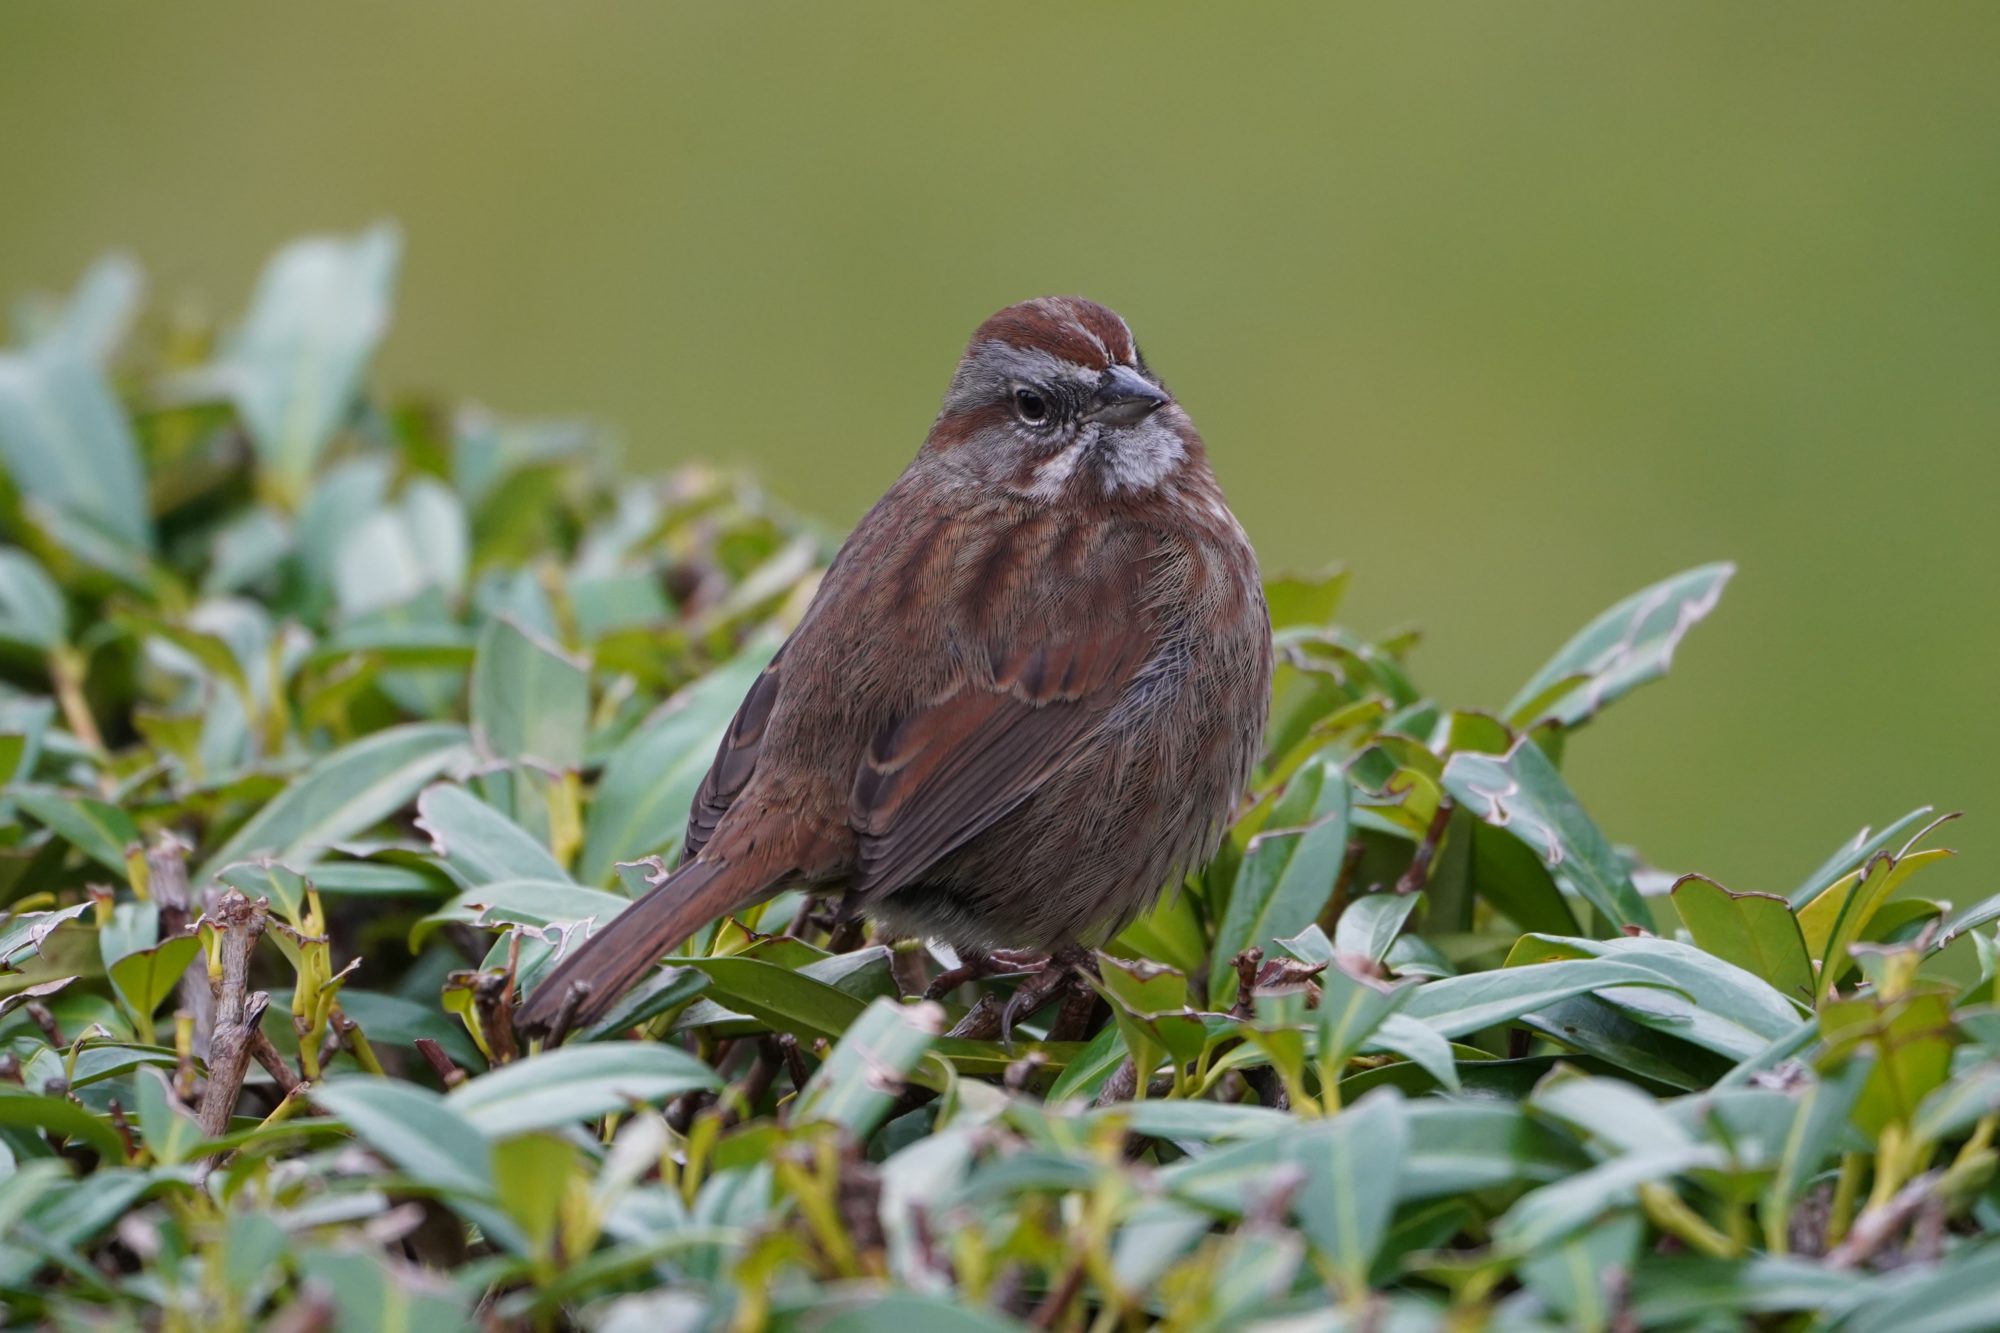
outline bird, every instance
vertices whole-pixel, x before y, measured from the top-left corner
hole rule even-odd
[[[557,962],[519,1007],[517,1028],[552,1040],[600,1019],[668,953],[708,923],[792,888],[839,896],[843,918],[865,917],[893,936],[936,940],[975,960],[997,950],[1076,952],[1106,941],[1214,855],[1259,756],[1270,700],[1272,637],[1255,551],[1224,497],[1192,419],[1146,362],[1124,318],[1084,297],[1046,297],[1006,307],[973,332],[921,450],[840,547],[799,622],[743,698],[692,801],[679,865],[609,922],[565,938]]]

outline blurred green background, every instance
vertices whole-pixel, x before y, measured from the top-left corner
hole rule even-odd
[[[267,252],[295,234],[399,218],[408,238],[400,311],[379,378],[389,387],[469,393],[511,413],[584,413],[616,426],[641,464],[699,457],[748,464],[829,524],[850,524],[918,446],[966,333],[993,308],[1041,292],[1080,291],[1119,308],[1195,417],[1268,568],[1346,561],[1357,575],[1346,618],[1365,631],[1421,622],[1420,679],[1447,700],[1497,705],[1576,627],[1630,589],[1711,557],[1742,563],[1720,613],[1685,645],[1673,679],[1616,708],[1570,751],[1573,780],[1608,830],[1670,868],[1706,870],[1736,888],[1789,889],[1841,839],[1926,801],[1974,814],[1944,839],[1970,854],[1925,890],[1989,891],[2000,865],[1994,664],[2000,648],[2000,7],[1990,4],[1101,6],[486,4],[11,5],[0,15],[0,295],[66,286],[105,247],[135,249],[168,302],[205,298],[234,313]]]

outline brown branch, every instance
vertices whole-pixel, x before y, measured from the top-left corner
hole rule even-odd
[[[413,1043],[447,1089],[466,1081],[467,1075],[464,1069],[457,1065],[434,1038],[420,1037]]]
[[[1430,868],[1444,836],[1453,810],[1452,802],[1441,799],[1422,839],[1417,845],[1410,865],[1397,882],[1395,891],[1399,894],[1419,893],[1428,883]]]
[[[946,1035],[953,1038],[982,1041],[991,1041],[1000,1035],[1002,1011],[1000,1004],[990,995],[981,995],[977,1002]]]
[[[162,941],[183,935],[198,915],[189,884],[186,845],[170,834],[162,836],[145,854],[150,892],[159,909],[159,936]],[[198,952],[177,984],[182,1007],[193,1019],[193,1052],[206,1059],[214,1025],[214,997],[210,987],[204,955]]]
[[[510,966],[505,970],[480,973],[474,981],[473,990],[475,1013],[491,1049],[492,1061],[495,1066],[510,1063],[518,1057],[513,1018],[514,967]]]
[[[215,1022],[208,1061],[208,1079],[197,1118],[206,1137],[215,1138],[224,1134],[239,1097],[258,1027],[269,996],[248,990],[251,957],[263,930],[268,906],[261,900],[253,901],[233,888],[220,900],[213,915],[214,925],[221,935],[220,972],[215,1003]]]
[[[1079,1246],[1077,1255],[1066,1268],[1061,1279],[1032,1314],[1029,1320],[1030,1326],[1037,1329],[1052,1329],[1074,1301],[1082,1288],[1086,1273],[1087,1247]]]
[[[1931,1200],[1943,1177],[1943,1171],[1932,1170],[1917,1176],[1884,1203],[1867,1209],[1856,1220],[1846,1239],[1826,1255],[1826,1265],[1835,1268],[1854,1268],[1868,1261],[1889,1244]]]
[[[301,1085],[302,1080],[286,1062],[276,1046],[261,1030],[256,1031],[251,1041],[250,1052],[277,1084],[284,1095],[289,1095]]]

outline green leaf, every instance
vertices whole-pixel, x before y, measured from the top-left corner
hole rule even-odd
[[[646,1022],[697,997],[708,988],[707,978],[696,970],[684,967],[658,969],[627,993],[596,1023],[581,1034],[580,1041],[595,1041],[621,1035],[633,1027]]]
[[[453,724],[421,723],[389,728],[321,757],[269,804],[256,813],[204,863],[195,880],[212,877],[215,869],[262,853],[296,868],[311,864],[329,845],[360,834],[406,806],[422,787],[447,769],[471,760],[466,729]]]
[[[669,620],[673,613],[656,576],[650,573],[627,573],[575,579],[568,588],[580,638],[584,643],[591,643],[616,630],[657,627]]]
[[[141,1069],[135,1082],[140,1134],[146,1147],[159,1162],[172,1166],[188,1160],[193,1150],[204,1138],[199,1124],[192,1114],[174,1103],[167,1074],[156,1068]]]
[[[1835,1269],[1815,1260],[1759,1255],[1743,1260],[1723,1260],[1683,1255],[1650,1258],[1634,1270],[1631,1313],[1643,1328],[1699,1328],[1722,1312],[1776,1315],[1818,1311],[1850,1298],[1872,1280],[1868,1274]]]
[[[657,1103],[689,1091],[719,1091],[722,1080],[702,1062],[674,1047],[652,1043],[611,1042],[565,1046],[505,1065],[462,1083],[445,1097],[444,1107],[479,1132],[495,1139],[557,1128],[641,1104]]]
[[[49,700],[18,698],[0,698],[0,738],[4,738],[7,758],[0,758],[0,786],[28,781],[35,772],[51,724],[55,715],[55,705]]]
[[[1480,895],[1520,930],[1563,935],[1583,934],[1583,927],[1569,899],[1564,896],[1538,850],[1515,837],[1510,830],[1478,822],[1463,808],[1455,812],[1444,851],[1449,852],[1460,820],[1468,823],[1469,877]],[[1438,917],[1435,905],[1429,918],[1435,930]],[[1435,903],[1437,892],[1434,887],[1429,894]]]
[[[793,1123],[824,1121],[838,1124],[864,1143],[880,1127],[902,1090],[902,1085],[917,1068],[944,1028],[943,1009],[929,1001],[907,1006],[890,999],[876,999],[849,1028],[807,1084],[789,1114]]]
[[[476,643],[463,627],[452,623],[378,619],[352,623],[327,639],[305,660],[308,667],[323,667],[363,653],[377,659],[386,670],[455,670],[468,668],[473,661]]]
[[[1704,876],[1688,875],[1676,882],[1671,891],[1672,901],[1697,946],[1763,978],[1781,992],[1806,1001],[1814,997],[1814,967],[1798,922],[1786,900],[1775,895],[1733,892]]]
[[[0,547],[0,640],[24,645],[46,654],[55,652],[66,642],[68,614],[61,591],[38,561],[26,552],[12,547]]]
[[[1296,626],[1330,629],[1350,579],[1349,571],[1335,566],[1310,576],[1277,576],[1265,582],[1266,601],[1274,631]]]
[[[415,1180],[440,1189],[474,1197],[491,1197],[492,1187],[487,1142],[480,1132],[442,1097],[417,1085],[363,1075],[334,1076],[314,1088],[313,1100],[346,1123],[351,1132]]]
[[[103,374],[84,352],[61,341],[50,341],[21,353],[0,354],[0,459],[20,491],[72,525],[101,536],[117,547],[140,553],[152,549],[153,531],[140,452],[130,424]]]
[[[1818,994],[1826,996],[1853,966],[1849,948],[1862,937],[1873,917],[1911,875],[1925,866],[1951,857],[1955,853],[1943,848],[1912,852],[1907,846],[1899,853],[1878,852],[1860,869],[1847,875],[1798,910],[1798,919],[1806,946],[1820,959]]]
[[[1494,1239],[1514,1253],[1527,1254],[1557,1244],[1611,1212],[1629,1209],[1636,1203],[1638,1185],[1665,1180],[1694,1169],[1719,1167],[1727,1163],[1723,1151],[1711,1146],[1684,1143],[1626,1152],[1601,1164],[1530,1192],[1505,1212],[1494,1226]]]
[[[417,826],[431,837],[433,849],[453,878],[468,889],[499,880],[568,881],[568,875],[542,843],[509,818],[458,785],[434,783],[419,795]]]
[[[1847,844],[1838,850],[1789,895],[1789,902],[1796,911],[1818,898],[1835,883],[1867,865],[1878,853],[1893,847],[1903,847],[1932,815],[1932,807],[1924,806],[1912,811],[1874,835],[1866,826]]]
[[[463,921],[489,925],[504,922],[546,925],[595,919],[597,929],[603,929],[619,913],[632,904],[625,898],[563,881],[547,880],[499,880],[467,889],[455,896],[445,907],[421,920],[411,934],[413,949],[440,923]]]
[[[1613,1287],[1629,1275],[1647,1228],[1637,1212],[1618,1214],[1554,1247],[1532,1252],[1523,1258],[1517,1271],[1525,1287],[1564,1318],[1568,1328],[1599,1330],[1611,1328],[1616,1305]]]
[[[1333,1118],[1324,1135],[1300,1134],[1301,1149],[1293,1158],[1305,1171],[1305,1178],[1292,1204],[1301,1229],[1312,1246],[1328,1259],[1349,1298],[1358,1298],[1368,1289],[1368,1272],[1385,1235],[1398,1197],[1400,1173],[1410,1137],[1401,1097],[1388,1088],[1373,1092]]]
[[[1824,1051],[1818,1062],[1822,1071],[1836,1071],[1859,1054],[1873,1055],[1873,1070],[1859,1094],[1853,1113],[1854,1123],[1873,1139],[1890,1123],[1908,1126],[1914,1121],[1924,1100],[1950,1077],[1951,1052],[1958,1035],[1952,1022],[1949,994],[1937,988],[1886,1000],[1872,992],[1823,1004],[1819,1015]]]
[[[1441,979],[1422,984],[1403,1008],[1404,1015],[1423,1021],[1448,1039],[1465,1036],[1508,1021],[1568,997],[1615,986],[1669,988],[1672,983],[1654,971],[1622,962],[1604,960],[1536,964]]]
[[[1215,1005],[1226,1006],[1235,995],[1236,977],[1233,961],[1240,952],[1253,947],[1269,950],[1276,939],[1296,934],[1316,919],[1330,896],[1348,847],[1350,789],[1339,764],[1324,756],[1308,763],[1293,779],[1272,810],[1263,830],[1252,837],[1243,855],[1216,938],[1209,980],[1209,992]]]
[[[303,239],[282,249],[262,271],[246,321],[229,342],[216,371],[237,406],[263,467],[274,476],[281,495],[302,498],[322,452],[352,411],[366,365],[387,328],[401,242],[395,228],[378,224],[351,240],[326,237]]]
[[[1339,952],[1366,958],[1378,964],[1384,959],[1414,908],[1421,899],[1421,894],[1385,892],[1366,895],[1348,903],[1336,923],[1333,945]]]
[[[1094,1096],[1105,1081],[1112,1075],[1128,1056],[1123,1036],[1116,1024],[1109,1024],[1099,1031],[1066,1066],[1047,1092],[1047,1100],[1053,1105],[1073,1098]]]
[[[1769,1237],[1774,1227],[1788,1226],[1794,1205],[1801,1199],[1836,1148],[1862,1090],[1873,1072],[1872,1054],[1851,1060],[1836,1073],[1818,1077],[1802,1090],[1771,1181],[1759,1207]]]
[[[1930,1092],[1919,1106],[1914,1127],[1919,1142],[1935,1144],[1966,1133],[1984,1117],[2000,1113],[2000,1062],[1989,1062],[1960,1075],[1945,1085]],[[1855,1061],[1852,1065],[1865,1065],[1864,1061]]]
[[[1340,1066],[1358,1052],[1384,1022],[1412,999],[1420,983],[1414,979],[1391,985],[1352,971],[1338,956],[1320,975],[1321,997],[1314,1015],[1316,1022],[1316,1054],[1324,1072],[1322,1081],[1337,1076]]]
[[[710,996],[733,1010],[751,1016],[771,1029],[808,1037],[823,1036],[836,1041],[865,1012],[865,1002],[828,983],[779,966],[739,956],[681,959],[710,978]]]
[[[472,668],[471,711],[474,736],[485,754],[533,764],[550,772],[580,769],[588,723],[588,666],[504,616],[488,622],[480,637]]]
[[[129,953],[110,964],[108,971],[113,986],[133,1013],[150,1017],[172,992],[201,949],[201,942],[196,935],[181,935],[148,948]],[[141,1030],[150,1038],[150,1028]]]
[[[40,954],[43,944],[57,929],[91,912],[92,904],[87,901],[57,910],[0,915],[0,973],[17,970],[31,958]]]
[[[0,1127],[18,1127],[43,1130],[56,1139],[72,1139],[87,1146],[107,1162],[122,1162],[126,1160],[123,1143],[109,1121],[94,1115],[68,1098],[31,1092],[19,1085],[0,1081]]]
[[[1963,1244],[1935,1267],[1915,1267],[1899,1280],[1877,1280],[1848,1294],[1846,1316],[1837,1324],[1842,1333],[1980,1333],[1993,1325],[1994,1292],[2000,1289],[2000,1245],[1989,1241]]]
[[[1523,730],[1550,719],[1566,727],[1580,726],[1603,707],[1634,688],[1666,674],[1681,638],[1716,607],[1726,584],[1735,571],[1734,564],[1718,563],[1690,570],[1636,593],[1608,610],[1582,630],[1524,685],[1505,710],[1506,721]]]
[[[138,313],[146,284],[142,267],[130,254],[112,251],[93,261],[56,319],[33,339],[36,344],[55,344],[100,366],[109,362],[124,339]]]
[[[492,1148],[491,1171],[501,1205],[521,1228],[533,1254],[550,1254],[556,1238],[562,1206],[572,1180],[578,1175],[579,1155],[572,1141],[552,1134],[534,1133],[512,1137]]]
[[[1444,771],[1443,784],[1453,797],[1486,824],[1505,830],[1535,852],[1561,888],[1587,900],[1613,929],[1636,927],[1652,932],[1653,918],[1609,843],[1576,800],[1545,753],[1525,740],[1503,757],[1474,753],[1453,754]]]
[[[23,810],[87,856],[123,879],[127,873],[126,851],[140,840],[137,828],[124,810],[92,797],[70,795],[47,788],[18,787],[12,795]]]
[[[1392,1012],[1385,1017],[1361,1047],[1362,1051],[1387,1051],[1401,1056],[1425,1071],[1448,1092],[1459,1092],[1461,1084],[1457,1066],[1450,1043],[1431,1026],[1406,1014]]]
[[[225,867],[217,876],[220,881],[237,889],[251,899],[266,899],[277,914],[294,927],[301,927],[307,906],[307,893],[310,886],[304,877],[286,867],[268,859]]]
[[[1727,1058],[1669,1035],[1659,1027],[1648,1027],[1635,1022],[1621,1004],[1582,994],[1521,1017],[1522,1025],[1575,1052],[1594,1059],[1641,1080],[1688,1091],[1706,1087],[1731,1067]]]
[[[1616,961],[1652,973],[1658,984],[1652,987],[1620,987],[1597,992],[1598,998],[1613,1004],[1634,1021],[1739,1061],[1753,1057],[1772,1042],[1794,1035],[1808,1022],[1799,1005],[1787,999],[1759,977],[1720,958],[1676,941],[1641,936],[1600,941],[1529,935],[1517,942],[1507,959],[1508,971],[1524,965],[1550,966],[1549,959]]]
[[[452,1333],[477,1327],[467,1310],[471,1302],[454,1288],[413,1268],[395,1267],[379,1255],[364,1249],[313,1248],[300,1250],[297,1262],[313,1291],[324,1292],[339,1315],[338,1328],[358,1330],[420,1330],[424,1333]]]
[[[609,881],[617,862],[638,860],[678,845],[685,831],[689,807],[740,702],[776,652],[776,641],[766,635],[727,664],[676,693],[666,707],[651,718],[612,752],[600,777],[589,815],[578,879],[595,885]]]
[[[323,897],[412,895],[434,897],[448,890],[452,883],[446,875],[421,866],[381,861],[334,860],[321,862],[314,867],[313,885]]]
[[[343,986],[339,993],[339,1009],[361,1027],[371,1044],[413,1047],[419,1037],[433,1038],[459,1065],[475,1069],[483,1062],[460,1024],[450,1021],[435,1005],[410,1000],[394,994],[380,993]],[[288,1017],[290,1010],[279,1003],[281,997],[273,997],[272,1007]]]
[[[946,1296],[909,1292],[857,1290],[844,1293],[836,1289],[811,1301],[810,1307],[776,1320],[772,1325],[773,1333],[878,1333],[882,1330],[922,1330],[926,1333],[1019,1333],[1021,1325],[1000,1315]],[[641,1312],[630,1326],[634,1328],[662,1328],[659,1313]]]
[[[1537,1086],[1530,1098],[1531,1110],[1541,1118],[1563,1122],[1579,1139],[1594,1141],[1615,1152],[1635,1152],[1653,1148],[1679,1147],[1692,1141],[1658,1101],[1635,1086],[1617,1079],[1588,1076],[1562,1066]]]
[[[178,624],[142,611],[127,609],[114,614],[113,621],[137,638],[156,638],[185,654],[193,662],[189,674],[194,676],[197,668],[234,689],[247,706],[253,699],[251,684],[236,650],[222,635],[184,624]],[[207,604],[211,607],[239,606],[243,603],[220,602]]]
[[[1933,942],[1931,952],[1938,952],[1963,936],[2000,918],[2000,893],[1964,908],[1951,917]]]

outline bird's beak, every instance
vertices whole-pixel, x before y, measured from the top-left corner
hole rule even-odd
[[[1171,396],[1129,367],[1115,364],[1103,373],[1093,394],[1085,419],[1116,427],[1125,427],[1134,425],[1171,400]]]

